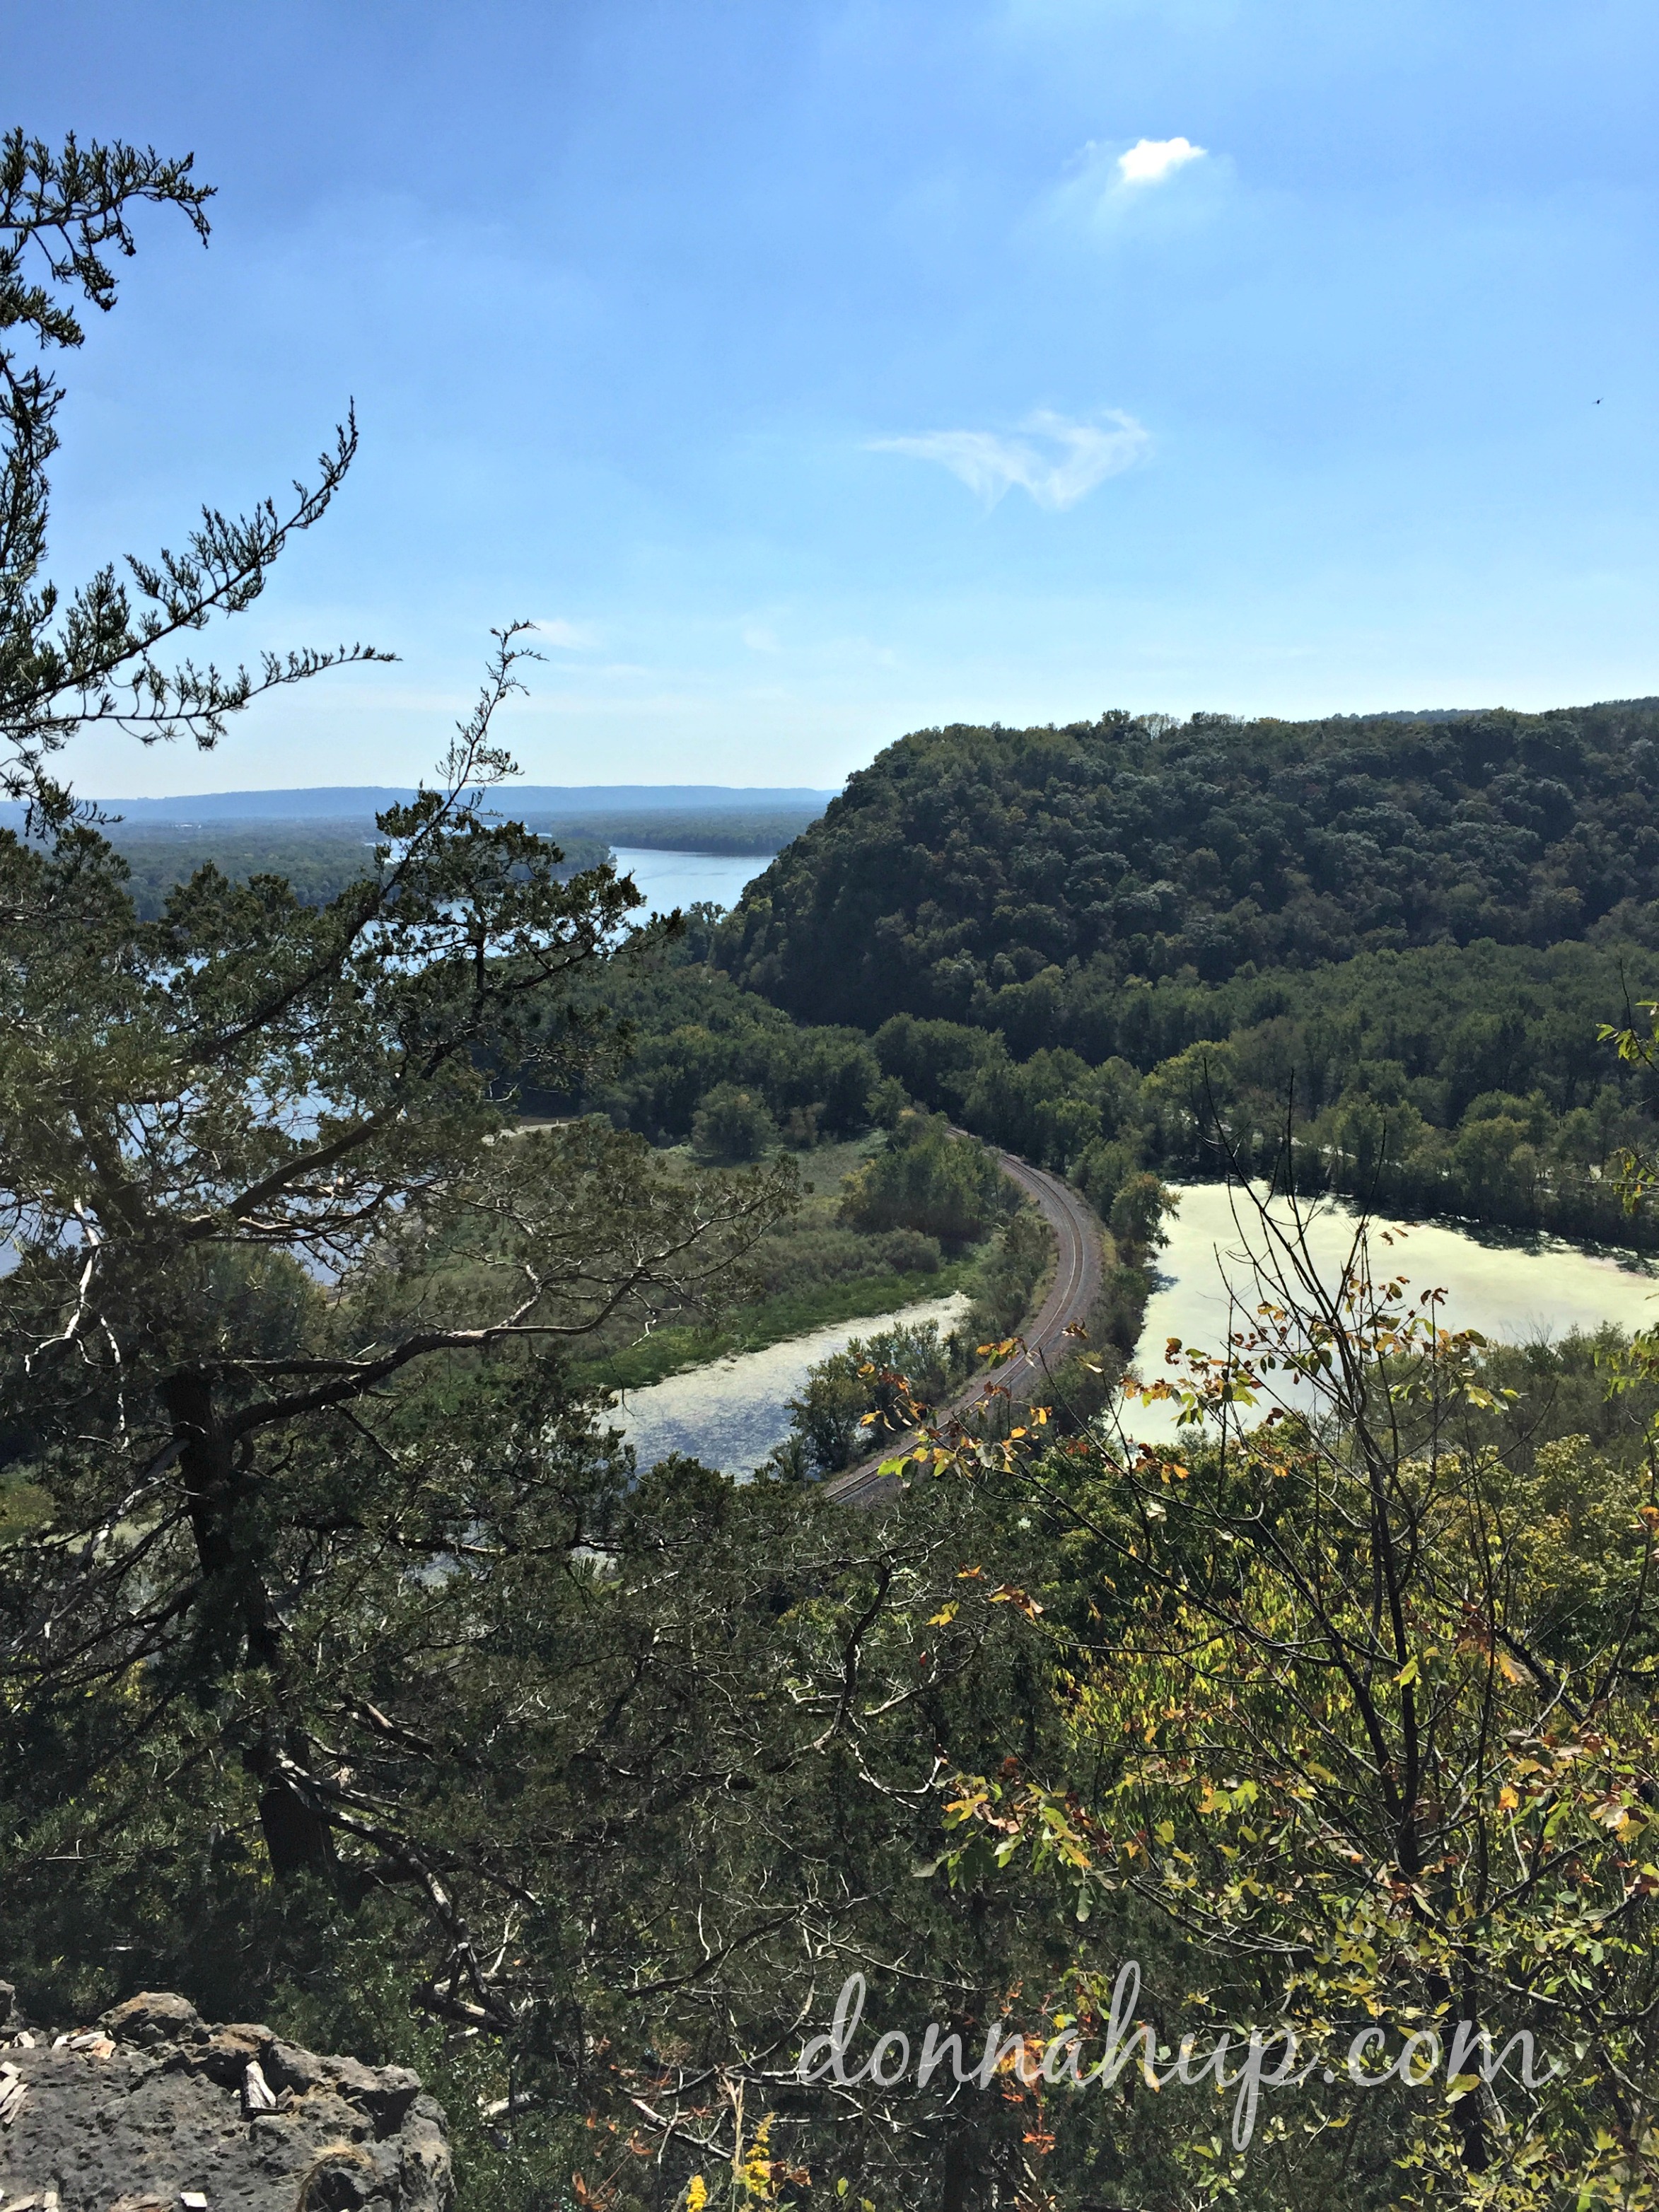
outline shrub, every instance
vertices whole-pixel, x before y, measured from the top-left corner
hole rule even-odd
[[[703,1095],[692,1121],[693,1149],[702,1158],[727,1164],[758,1159],[777,1141],[777,1127],[762,1097],[756,1092],[728,1083],[715,1085]]]
[[[1102,1218],[1109,1218],[1119,1192],[1139,1168],[1141,1146],[1134,1139],[1117,1139],[1091,1144],[1075,1166],[1072,1178]]]
[[[1129,1251],[1140,1252],[1165,1244],[1169,1241],[1161,1225],[1164,1214],[1176,1211],[1178,1202],[1150,1171],[1133,1175],[1121,1188],[1112,1203],[1109,1219],[1113,1236]]]
[[[938,1401],[948,1391],[956,1376],[954,1341],[941,1340],[937,1323],[898,1324],[864,1340],[853,1340],[844,1350],[814,1365],[799,1396],[788,1401],[794,1422],[791,1438],[772,1455],[775,1471],[787,1471],[799,1466],[799,1454],[790,1450],[797,1441],[818,1474],[833,1474],[867,1451],[888,1444],[901,1425],[898,1387],[881,1378],[886,1371],[904,1376],[913,1395],[927,1404]],[[887,1416],[890,1425],[865,1428],[862,1417],[873,1411]]]
[[[801,1291],[810,1285],[865,1278],[884,1272],[930,1274],[938,1272],[942,1257],[939,1241],[910,1230],[894,1230],[875,1237],[865,1237],[845,1226],[802,1227],[761,1240],[750,1257],[750,1269],[764,1294]]]
[[[893,1077],[885,1075],[867,1094],[865,1110],[871,1126],[892,1129],[913,1103],[902,1083]]]
[[[975,1139],[951,1135],[944,1117],[908,1111],[901,1115],[883,1150],[848,1178],[842,1202],[843,1218],[867,1233],[904,1227],[939,1239],[945,1246],[959,1246],[978,1237],[1015,1202],[995,1161]]]
[[[909,1229],[898,1229],[887,1232],[876,1240],[876,1249],[882,1265],[898,1273],[937,1273],[943,1258],[939,1238]]]
[[[1053,1255],[1054,1243],[1043,1222],[1032,1208],[1022,1207],[1003,1229],[983,1273],[979,1294],[968,1318],[971,1341],[1000,1340],[1017,1333],[1032,1307],[1034,1291]]]

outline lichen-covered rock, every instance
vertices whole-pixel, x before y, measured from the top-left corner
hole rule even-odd
[[[441,2112],[412,2072],[305,2051],[255,2023],[210,2027],[182,1997],[145,1992],[112,2009],[92,2030],[0,2032],[0,2204],[31,2197],[41,2211],[103,2212],[449,2212],[452,2166]]]

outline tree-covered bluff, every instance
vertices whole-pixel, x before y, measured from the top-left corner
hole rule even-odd
[[[887,748],[748,890],[724,931],[720,957],[736,978],[801,1018],[869,1028],[901,1012],[1000,1030],[1018,1054],[1063,1044],[1096,1059],[1120,1048],[1108,1033],[1114,997],[1130,978],[1218,983],[1271,968],[1304,969],[1364,952],[1476,941],[1541,947],[1574,938],[1651,939],[1659,889],[1659,819],[1652,797],[1659,757],[1659,701],[1644,700],[1524,714],[1500,709],[1435,721],[1133,718],[1119,713],[1061,729],[954,726],[915,732]]]

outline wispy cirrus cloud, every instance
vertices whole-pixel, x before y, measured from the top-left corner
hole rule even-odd
[[[988,431],[949,430],[871,440],[868,450],[898,453],[945,465],[991,507],[1014,485],[1024,489],[1039,507],[1060,511],[1075,505],[1108,477],[1122,472],[1146,457],[1152,447],[1152,435],[1133,416],[1110,410],[1094,421],[1073,422],[1047,410],[1033,412],[1019,428],[1025,435],[1008,436]]]

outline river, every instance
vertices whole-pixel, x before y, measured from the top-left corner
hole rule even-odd
[[[1491,1340],[1518,1343],[1593,1332],[1608,1322],[1627,1332],[1659,1326],[1659,1267],[1638,1255],[1582,1250],[1560,1240],[1478,1231],[1434,1222],[1401,1226],[1382,1222],[1395,1238],[1390,1246],[1374,1245],[1373,1264],[1406,1277],[1413,1297],[1436,1287],[1449,1293],[1439,1316],[1445,1328],[1476,1329]],[[1263,1245],[1260,1224],[1223,1182],[1173,1185],[1180,1210],[1166,1225],[1170,1243],[1157,1257],[1155,1293],[1149,1303],[1136,1364],[1147,1381],[1164,1371],[1164,1348],[1171,1337],[1203,1350],[1218,1351],[1237,1320],[1230,1319],[1229,1285],[1248,1312],[1257,1301],[1246,1253]],[[1354,1215],[1344,1206],[1327,1205],[1313,1214],[1307,1241],[1322,1280],[1336,1280],[1352,1236]],[[1170,1433],[1174,1416],[1167,1407],[1135,1408],[1125,1421],[1134,1434],[1148,1438]]]
[[[611,854],[620,873],[631,875],[646,898],[647,912],[665,912],[704,900],[726,908],[736,903],[747,883],[769,866],[774,854],[727,854],[685,850],[662,850],[613,847]]]
[[[1419,1291],[1442,1286],[1449,1293],[1440,1316],[1447,1327],[1476,1328],[1490,1339],[1516,1342],[1596,1329],[1608,1321],[1625,1331],[1659,1326],[1659,1267],[1636,1255],[1583,1251],[1556,1239],[1504,1238],[1431,1222],[1395,1230],[1387,1261]],[[675,1450],[737,1475],[750,1471],[789,1431],[787,1400],[801,1389],[811,1365],[844,1348],[848,1340],[901,1322],[952,1323],[967,1304],[962,1295],[918,1304],[901,1313],[830,1326],[753,1353],[735,1355],[628,1395],[619,1421],[643,1467]],[[1229,1329],[1229,1282],[1249,1305],[1255,1302],[1244,1249],[1261,1237],[1247,1208],[1237,1214],[1225,1184],[1174,1186],[1182,1203],[1160,1255],[1136,1364],[1147,1380],[1162,1372],[1164,1347],[1171,1336],[1204,1349],[1218,1349]],[[1344,1207],[1325,1206],[1313,1217],[1309,1242],[1316,1266],[1332,1280],[1347,1248],[1353,1217]],[[1171,1408],[1134,1407],[1125,1419],[1132,1432],[1150,1441],[1174,1432]]]
[[[787,1435],[792,1423],[786,1401],[804,1386],[811,1366],[844,1349],[848,1341],[897,1326],[936,1322],[945,1334],[969,1306],[967,1296],[957,1293],[871,1318],[830,1325],[757,1352],[734,1355],[626,1395],[618,1424],[635,1449],[639,1465],[647,1467],[672,1452],[683,1452],[733,1475],[750,1474]]]

